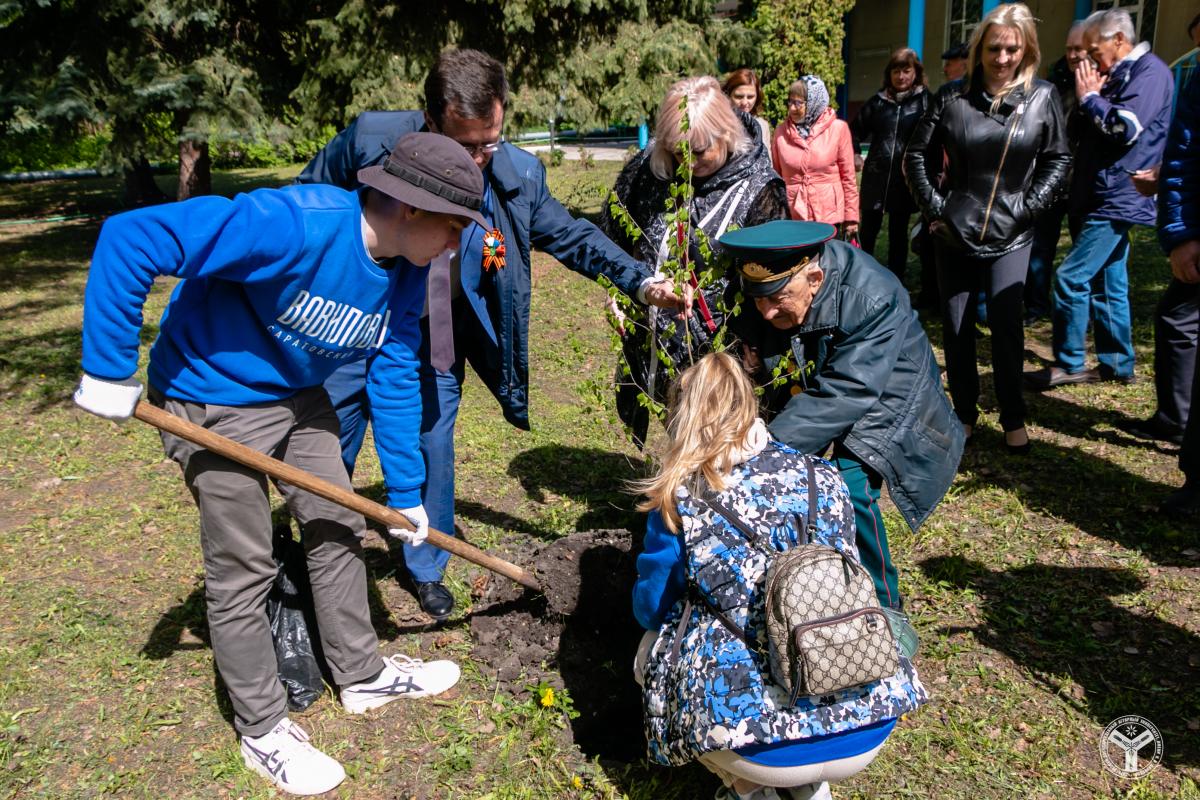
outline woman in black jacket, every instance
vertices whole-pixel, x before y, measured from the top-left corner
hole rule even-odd
[[[908,254],[908,222],[916,207],[905,183],[902,171],[904,151],[917,124],[928,108],[929,98],[923,66],[914,50],[902,48],[892,54],[884,71],[882,89],[866,101],[850,125],[857,153],[862,142],[869,141],[870,147],[862,171],[860,195],[860,238],[863,249],[873,255],[885,212],[889,217],[887,266],[903,283]]]
[[[995,387],[1006,448],[1015,453],[1027,453],[1030,441],[1024,427],[1025,406],[1021,388],[1024,341],[1022,299],[1035,217],[1050,205],[1064,180],[1069,162],[1060,101],[1052,84],[1035,78],[1040,58],[1034,18],[1025,4],[1015,3],[997,6],[974,31],[969,47],[970,76],[942,87],[911,138],[905,160],[908,185],[922,213],[930,221],[942,302],[947,373],[955,410],[969,438],[978,417],[979,380],[975,354],[975,297],[980,286],[986,291]],[[946,157],[945,177],[940,187],[930,179],[941,167],[943,151]]]

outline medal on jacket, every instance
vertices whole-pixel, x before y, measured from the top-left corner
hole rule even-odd
[[[484,272],[491,270],[498,271],[506,265],[504,238],[503,234],[498,229],[494,229],[484,235],[483,240],[483,259],[482,264]]]

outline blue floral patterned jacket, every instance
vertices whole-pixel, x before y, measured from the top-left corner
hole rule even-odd
[[[644,721],[650,757],[660,764],[682,765],[709,751],[800,740],[850,731],[901,716],[928,700],[911,661],[901,655],[899,671],[889,678],[822,697],[803,697],[792,707],[784,690],[772,681],[768,665],[700,603],[687,604],[687,586],[693,586],[743,630],[754,644],[766,644],[762,586],[768,559],[713,511],[696,503],[686,489],[681,489],[677,507],[683,520],[681,534],[671,536],[660,523],[652,522],[638,564],[639,578],[634,591],[634,612],[643,625],[659,631],[643,672]],[[797,521],[808,514],[806,455],[773,441],[762,453],[736,468],[729,486],[716,497],[781,551],[802,541]],[[816,526],[814,540],[855,556],[853,511],[846,485],[832,464],[815,458],[817,510],[811,517]]]

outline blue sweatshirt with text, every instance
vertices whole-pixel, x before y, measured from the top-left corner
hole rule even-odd
[[[181,278],[161,319],[159,334],[150,351],[149,382],[168,397],[198,403],[243,406],[284,399],[305,388],[320,385],[339,365],[369,358],[368,390],[376,424],[376,437],[390,506],[417,506],[425,469],[417,447],[421,412],[418,378],[419,319],[425,300],[426,271],[400,258],[381,266],[369,257],[362,235],[360,195],[331,186],[311,185],[258,190],[232,198],[206,197],[115,215],[104,224],[93,257],[85,295],[83,331],[83,370],[107,381],[128,378],[136,371],[143,306],[155,278],[166,275]]]

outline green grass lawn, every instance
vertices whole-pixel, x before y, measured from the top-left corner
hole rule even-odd
[[[1137,232],[1131,275],[1140,384],[1076,386],[1029,398],[1034,454],[1020,459],[1002,451],[984,339],[980,346],[985,413],[950,494],[928,523],[913,535],[888,506],[892,547],[922,643],[917,665],[934,701],[905,720],[870,769],[834,789],[837,798],[1200,798],[1200,545],[1196,527],[1163,521],[1153,509],[1179,481],[1174,452],[1125,437],[1115,423],[1153,410],[1151,314],[1169,273],[1148,231]],[[195,511],[174,463],[165,461],[155,431],[137,422],[116,426],[75,410],[68,399],[79,370],[81,303],[89,255],[103,217],[118,210],[119,187],[112,179],[6,186],[0,194],[0,565],[0,798],[264,798],[275,794],[242,766],[206,638]],[[455,559],[448,575],[461,609],[449,626],[431,628],[402,584],[385,542],[372,533],[367,546],[374,617],[385,651],[459,660],[465,679],[451,694],[350,718],[330,694],[299,717],[316,744],[344,762],[350,778],[330,796],[349,798],[693,798],[710,796],[714,785],[701,769],[667,770],[583,750],[572,738],[569,693],[544,708],[537,690],[506,692],[469,658],[472,588],[481,571]],[[461,520],[474,543],[520,561],[531,547],[573,531],[640,525],[622,486],[644,463],[617,423],[608,386],[615,360],[598,287],[538,253],[533,265],[531,432],[508,427],[486,388],[469,378],[458,426],[458,500]],[[1119,780],[1103,771],[1097,746],[1105,724],[1126,713],[1149,717],[1164,734],[1164,763],[1137,784]],[[619,165],[567,163],[550,171],[554,193],[580,213],[594,214]],[[219,193],[287,182],[295,170],[218,174]],[[365,454],[355,480],[368,494],[378,494],[379,466]],[[146,344],[171,288],[157,285],[146,311]],[[1045,322],[1029,333],[1030,368],[1049,352]]]

